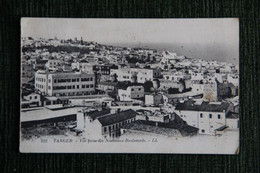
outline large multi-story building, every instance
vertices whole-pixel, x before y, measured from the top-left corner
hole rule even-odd
[[[159,78],[161,75],[161,70],[158,68],[146,69],[140,68],[136,68],[122,67],[124,68],[115,69],[111,69],[111,75],[117,74],[117,80],[120,81],[128,81],[133,82],[144,83],[147,81],[153,81],[154,78]]]
[[[63,73],[51,73],[47,71],[37,71],[35,75],[35,88],[41,92],[42,93],[49,96],[71,96],[84,95],[88,95],[92,94],[95,90],[95,78],[93,74],[79,73],[70,73],[72,72],[67,73],[61,72]]]

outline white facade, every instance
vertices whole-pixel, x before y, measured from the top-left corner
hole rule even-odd
[[[157,94],[155,95],[156,94],[153,94],[149,95],[145,95],[145,105],[158,105],[163,103],[163,97],[161,94]]]
[[[183,110],[179,111],[174,112],[178,115],[185,121],[190,125],[194,127],[199,128],[199,133],[202,134],[214,134],[214,130],[215,130],[225,125],[226,125],[226,112],[214,112],[196,111]]]
[[[199,73],[194,72],[190,73],[191,75],[191,80],[203,80],[204,78],[204,74],[203,73]]]
[[[235,84],[233,85],[238,87],[239,85],[239,75],[238,74],[234,75],[236,74],[228,74],[227,77],[227,82],[230,83]]]
[[[52,73],[41,71],[37,71],[35,75],[35,88],[42,92],[42,93],[47,95],[50,96],[68,96],[83,95],[87,95],[92,94],[95,90],[95,80],[94,75],[90,74],[80,73]]]
[[[47,68],[52,69],[56,68],[61,67],[61,60],[55,59],[49,59],[45,65]]]
[[[41,106],[41,95],[36,93],[32,93],[26,96],[24,96],[24,99],[30,102],[31,103],[35,103],[38,105],[36,106]]]
[[[103,115],[93,120],[91,117],[87,116],[85,116],[84,121],[84,125],[83,125],[85,129],[85,133],[89,136],[93,135],[93,137],[98,138],[115,138],[120,136],[120,128],[124,125],[128,124],[136,120],[135,116],[132,116],[129,118],[122,119],[121,121],[117,122],[113,122],[109,124],[104,125],[100,122],[99,118],[102,117],[108,117],[112,115],[110,114],[106,114],[108,115]],[[112,116],[114,115],[113,113]],[[81,123],[80,125],[82,126]]]
[[[76,63],[76,67],[79,71],[80,70],[85,73],[90,74],[94,74],[93,68],[93,64],[80,62],[78,62]]]
[[[177,73],[173,74],[168,73],[168,74],[163,75],[163,78],[166,80],[170,80],[175,82],[179,82],[180,80],[189,79],[190,77],[190,75]]]
[[[226,125],[231,129],[235,129],[239,128],[239,119],[237,118],[232,119],[234,118],[227,118],[226,121]]]
[[[132,74],[130,70],[130,68],[123,68],[119,69],[111,69],[110,72],[112,77],[115,73],[117,76],[117,80],[120,81],[130,81],[131,83],[132,79]]]
[[[118,90],[118,94],[120,101],[131,101],[131,100],[136,98],[140,98],[144,97],[144,90],[143,86],[128,86],[126,90],[122,89],[120,89]]]
[[[147,81],[153,81],[154,78],[158,78],[161,74],[161,73],[160,69],[149,69],[135,68],[130,68],[126,67],[122,68],[116,69],[111,69],[111,75],[117,74],[117,80],[120,81],[128,81],[133,82],[144,83]],[[133,79],[136,75],[137,81],[133,81],[135,80]]]
[[[194,92],[203,93],[204,89],[204,84],[192,84],[192,91]]]

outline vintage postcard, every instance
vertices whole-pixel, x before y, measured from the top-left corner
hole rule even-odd
[[[20,152],[29,153],[160,153],[237,154],[239,150],[239,20],[235,18],[197,19],[79,19],[57,18],[21,18],[21,102],[20,125]]]

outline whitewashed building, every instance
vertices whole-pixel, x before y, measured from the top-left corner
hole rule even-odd
[[[50,69],[54,69],[60,67],[61,67],[61,60],[57,59],[50,59],[46,62],[45,67],[46,67]]]
[[[199,128],[199,133],[202,134],[215,134],[216,130],[220,128],[227,127],[226,121],[226,117],[228,113],[230,110],[230,104],[226,102],[196,102],[192,100],[190,100],[183,103],[179,103],[176,107],[174,112],[190,125],[194,127]]]
[[[77,113],[78,117],[82,117],[77,119],[80,119],[84,121],[78,122],[81,127],[84,128],[85,133],[89,136],[94,135],[97,139],[97,137],[110,138],[115,138],[120,136],[120,128],[124,125],[128,124],[136,120],[136,112],[130,109],[128,110],[122,111],[112,114],[107,110],[99,111],[85,112],[79,112]],[[84,122],[84,124],[81,123]]]
[[[118,89],[118,96],[120,101],[132,101],[130,100],[140,98],[144,97],[144,87],[142,86],[129,86],[125,89]]]

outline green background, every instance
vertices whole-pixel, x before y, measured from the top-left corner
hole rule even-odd
[[[259,118],[259,84],[259,1],[239,1],[217,0],[219,1],[208,0],[200,1],[196,0],[190,1],[182,0],[168,1],[170,0],[159,1],[147,0],[143,1],[139,0],[129,0],[121,1],[117,0],[91,1],[76,0],[72,1],[64,0],[37,0],[33,1],[25,0],[15,0],[4,1],[0,1],[0,107],[0,170],[4,172],[109,172],[113,173],[116,172],[260,172],[259,163],[260,165]],[[103,18],[203,18],[238,17],[240,20],[240,104],[241,102],[240,117],[241,124],[240,133],[240,155],[193,155],[171,154],[19,154],[19,128],[20,56],[20,17],[46,17]]]

